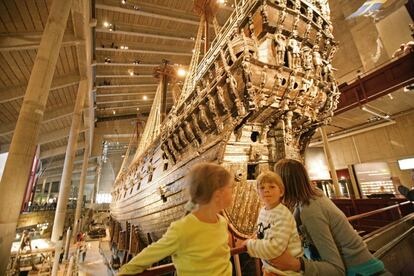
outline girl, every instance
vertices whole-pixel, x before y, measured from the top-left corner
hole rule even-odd
[[[128,275],[140,273],[157,261],[171,255],[176,269],[179,276],[191,275],[210,276],[218,275],[232,276],[232,267],[230,261],[230,250],[228,243],[227,222],[219,213],[224,209],[230,206],[232,201],[233,180],[230,172],[218,165],[210,163],[203,163],[194,166],[188,175],[190,198],[190,202],[198,208],[179,220],[172,223],[161,239],[147,247],[128,263],[121,267],[119,275]]]
[[[285,191],[284,204],[291,208],[295,208],[295,217],[301,233],[304,239],[305,249],[305,255],[308,248],[309,256],[313,254],[312,260],[292,257],[289,252],[285,252],[281,257],[272,260],[272,264],[281,269],[288,269],[296,271],[302,270],[305,275],[378,275],[385,273],[384,266],[382,262],[374,257],[368,250],[362,239],[353,228],[341,210],[336,207],[336,205],[319,190],[311,185],[308,175],[304,166],[299,161],[288,159],[278,161],[275,167],[275,171],[280,175],[285,185]]]

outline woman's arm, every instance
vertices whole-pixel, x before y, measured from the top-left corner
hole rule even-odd
[[[303,258],[303,265],[304,275],[345,275],[345,268],[342,259],[330,230],[329,224],[323,216],[316,214],[312,216],[306,216],[303,221],[307,221],[304,225],[309,235],[311,236],[312,240],[317,248],[321,258],[321,261],[314,261]],[[271,260],[271,264],[281,270],[301,271],[301,264],[299,258],[295,258],[286,250],[283,254],[276,258]]]
[[[177,229],[176,224],[172,224],[170,227],[160,240],[150,245],[143,250],[129,262],[121,267],[118,275],[132,275],[137,274],[142,272],[149,267],[154,263],[164,258],[173,254],[178,248],[178,235],[180,231]]]
[[[321,261],[304,260],[305,275],[345,275],[345,267],[333,236],[329,222],[323,215],[321,212],[312,212],[312,213],[308,215],[302,212],[302,224],[311,238],[319,253]]]

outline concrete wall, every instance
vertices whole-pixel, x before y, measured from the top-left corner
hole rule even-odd
[[[330,146],[332,155],[336,169],[343,169],[352,164],[380,161],[387,162],[389,166],[392,176],[400,179],[401,183],[409,187],[414,187],[413,172],[409,170],[400,170],[398,166],[397,160],[407,157],[414,157],[414,112],[411,112],[410,114],[396,118],[396,123],[377,129],[330,142]]]

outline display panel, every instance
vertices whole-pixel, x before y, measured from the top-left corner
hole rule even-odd
[[[402,159],[398,160],[398,162],[400,170],[405,170],[414,169],[414,158],[405,158],[407,159]]]

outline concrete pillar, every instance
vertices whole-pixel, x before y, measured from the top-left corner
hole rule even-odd
[[[52,186],[53,182],[50,182],[49,185],[48,189],[47,202],[49,201],[51,193]]]
[[[331,153],[327,136],[324,127],[319,127],[322,138],[324,147],[323,146],[325,155],[331,175],[332,178],[335,191],[335,194],[337,197],[342,195],[340,191],[340,189],[337,176],[336,171],[331,154]]]
[[[89,144],[87,141],[85,145],[84,155],[81,174],[80,179],[79,190],[78,188],[77,204],[75,212],[73,231],[73,235],[75,238],[80,229],[77,228],[79,228],[78,221],[80,221],[83,202],[84,190],[86,179],[88,164],[90,150],[89,152]]]
[[[44,112],[62,41],[72,1],[68,0],[53,0],[49,14],[28,84],[15,129],[10,148],[8,157],[0,184],[0,257],[0,275],[5,275],[5,271],[9,260],[11,245],[15,237],[15,231],[26,186],[32,163],[33,154],[35,153],[40,127]]]
[[[43,195],[45,193],[45,189],[47,181],[47,180],[46,176],[43,181],[42,186],[41,194]]]
[[[73,169],[73,165],[75,157],[78,136],[82,117],[82,111],[85,100],[85,98],[88,88],[88,83],[86,79],[80,81],[74,111],[72,118],[72,122],[67,145],[63,171],[60,185],[59,192],[52,233],[51,240],[56,243],[63,232],[69,194],[70,193],[72,173]]]
[[[96,197],[99,191],[100,185],[101,173],[102,169],[102,165],[101,162],[98,166],[97,171],[97,175],[96,180],[92,194],[91,203],[96,203]]]

